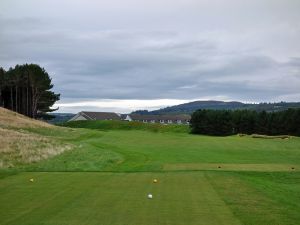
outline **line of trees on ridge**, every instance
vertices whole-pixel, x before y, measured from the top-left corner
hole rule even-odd
[[[54,103],[59,100],[61,94],[57,94],[50,90],[54,87],[53,86],[52,81],[49,75],[45,70],[45,69],[36,64],[25,64],[23,65],[17,65],[13,68],[11,68],[7,71],[0,67],[0,106],[14,111],[22,114],[32,118],[38,118],[49,119],[53,117],[49,115],[48,116],[47,112],[51,112],[58,109],[51,109]]]
[[[289,109],[284,111],[270,112],[263,111],[259,112],[252,110],[197,110],[192,115],[190,123],[192,133],[197,134],[201,134],[223,136],[231,135],[240,133],[245,134],[253,134],[276,135],[289,135],[300,136],[300,109]]]

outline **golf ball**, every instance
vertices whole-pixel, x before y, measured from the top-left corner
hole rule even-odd
[[[31,177],[30,182],[33,182],[35,180],[32,178]]]
[[[152,194],[148,194],[148,198],[151,199],[153,198]]]
[[[158,181],[159,180],[155,179],[154,178],[153,183],[157,183]]]

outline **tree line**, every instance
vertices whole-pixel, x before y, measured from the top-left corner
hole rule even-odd
[[[289,109],[284,111],[274,112],[269,112],[263,111],[259,112],[252,110],[197,110],[192,115],[190,123],[192,133],[199,134],[203,134],[221,136],[231,135],[240,133],[245,134],[253,134],[276,135],[289,135],[300,136],[300,109]]]
[[[58,109],[51,109],[54,103],[59,100],[61,94],[57,94],[50,90],[54,87],[53,86],[52,81],[49,75],[45,70],[45,69],[36,64],[26,64],[22,65],[17,65],[13,68],[11,68],[7,71],[0,67],[0,106],[14,111],[22,114],[32,118],[39,118],[48,119],[52,117],[46,113],[51,112]]]

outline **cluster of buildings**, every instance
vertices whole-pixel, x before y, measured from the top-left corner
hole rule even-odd
[[[82,111],[78,113],[72,118],[68,121],[89,120],[118,120],[131,121],[135,121],[147,123],[152,123],[171,124],[189,124],[191,117],[188,115],[151,115],[129,114],[120,114],[112,112],[92,112]]]

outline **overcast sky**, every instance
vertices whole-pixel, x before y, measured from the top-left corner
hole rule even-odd
[[[57,104],[60,108],[59,112],[77,112],[83,110],[127,112],[137,109],[153,109],[194,100],[236,100],[246,102],[300,101],[300,0],[141,0],[0,0],[0,65],[6,69],[16,64],[36,63],[45,68],[53,79],[56,92],[61,93],[61,99]]]

